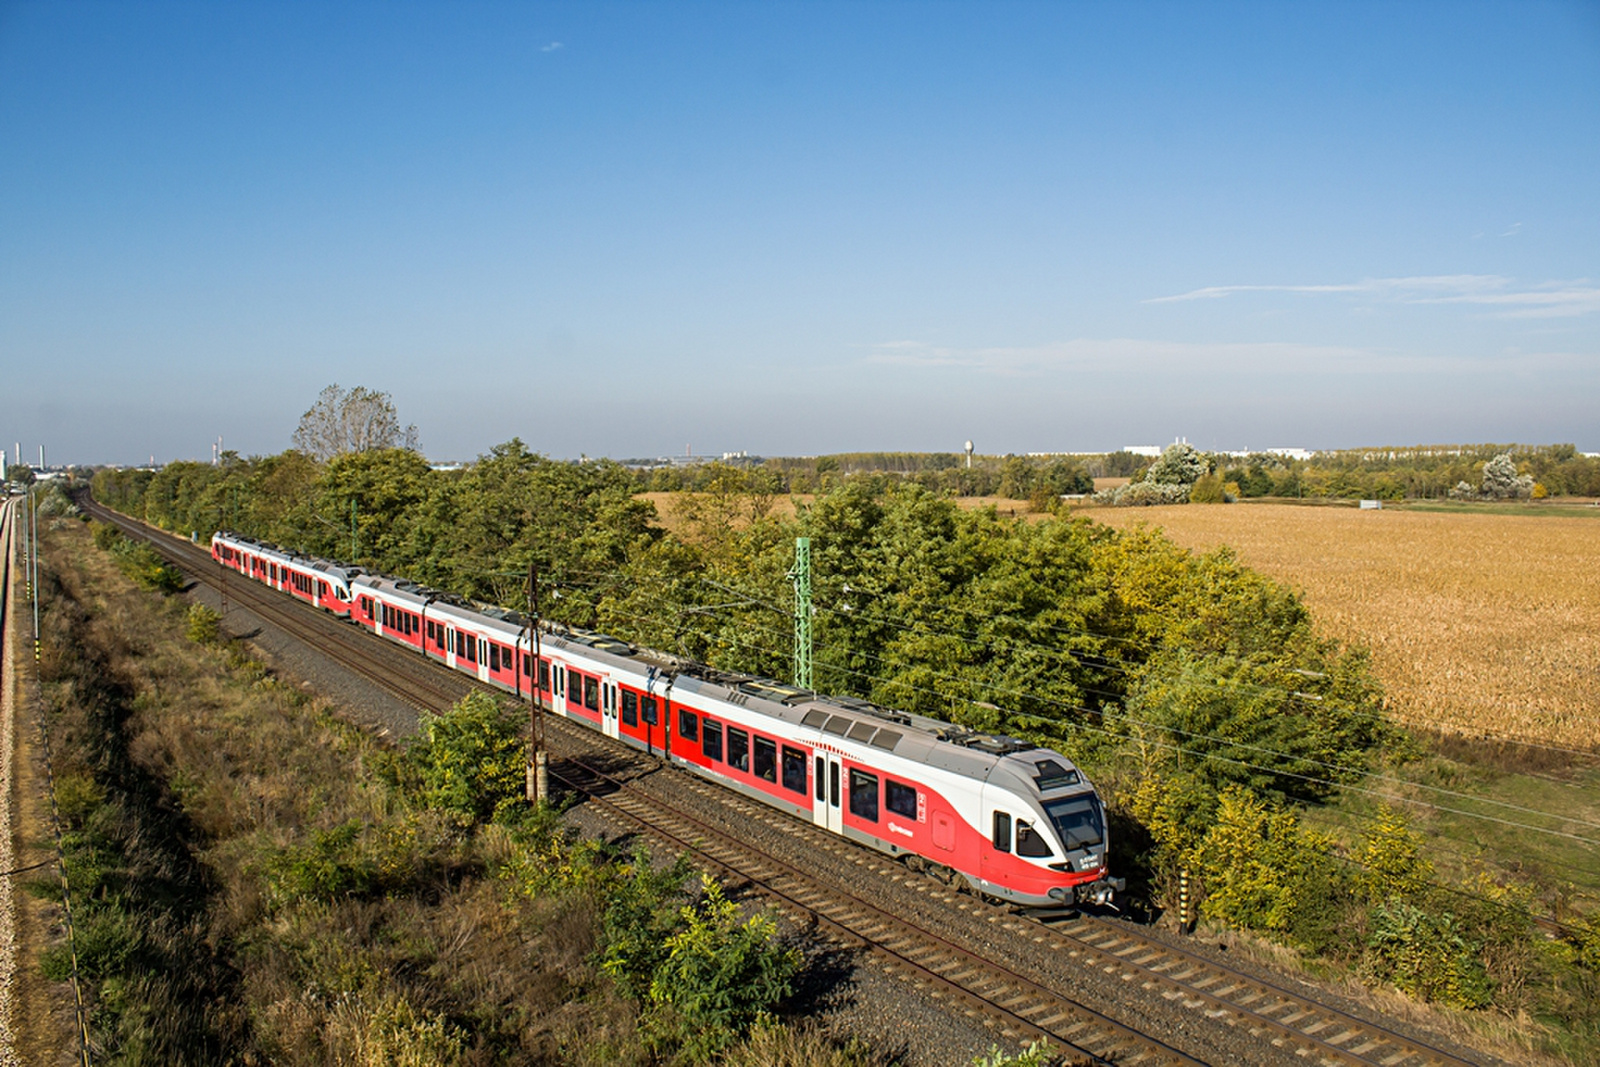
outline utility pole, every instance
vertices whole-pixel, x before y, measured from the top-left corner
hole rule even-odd
[[[798,537],[796,541],[794,565],[788,575],[793,582],[795,594],[794,623],[794,684],[802,689],[813,690],[810,538]]]
[[[29,495],[31,505],[29,510],[32,524],[31,549],[30,553],[31,585],[33,604],[33,629],[36,666],[41,662],[42,646],[40,633],[38,572],[39,562],[37,519],[37,506],[32,501],[32,491]]]
[[[358,554],[357,498],[351,497],[351,528],[352,548],[350,561],[352,566],[356,565]]]
[[[528,608],[529,624],[532,636],[533,661],[530,673],[530,733],[529,756],[526,767],[525,791],[527,800],[534,805],[548,805],[548,772],[544,728],[542,652],[541,647],[537,565],[530,560],[528,575]]]

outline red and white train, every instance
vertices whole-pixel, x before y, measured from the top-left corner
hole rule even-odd
[[[1024,742],[878,706],[863,700],[822,695],[776,681],[715,670],[592,632],[544,624],[537,667],[526,617],[339,563],[311,559],[237,535],[218,533],[212,538],[212,558],[234,570],[503,690],[526,696],[537,671],[539,693],[547,709],[851,840],[968,883],[979,892],[1025,905],[1109,902],[1124,883],[1107,872],[1107,833],[1102,805],[1092,785],[1065,756]]]

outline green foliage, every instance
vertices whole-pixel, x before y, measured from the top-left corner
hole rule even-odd
[[[1271,809],[1245,790],[1230,787],[1220,795],[1214,824],[1190,855],[1189,862],[1202,879],[1205,894],[1201,909],[1204,916],[1244,928],[1286,936],[1298,929],[1319,940],[1334,916],[1327,914],[1334,901],[1348,896],[1347,889],[1332,860],[1333,842],[1323,835],[1304,829],[1293,812]]]
[[[1205,504],[1217,504],[1226,502],[1224,483],[1217,475],[1208,473],[1203,475],[1195,481],[1191,488],[1189,497],[1190,503]]]
[[[738,905],[725,898],[719,882],[704,875],[701,902],[681,908],[682,928],[666,940],[667,956],[655,969],[649,989],[655,1024],[671,1037],[689,1059],[702,1063],[722,1051],[787,996],[802,961],[799,950],[780,944],[773,918],[761,913],[741,921]]]
[[[642,1003],[648,998],[652,981],[670,953],[669,940],[682,926],[682,916],[678,909],[689,868],[686,858],[680,857],[672,864],[659,868],[654,867],[642,849],[635,851],[630,862],[622,866],[615,881],[610,884],[602,920],[602,948],[599,958],[600,966],[625,996]]]
[[[1399,812],[1384,804],[1364,838],[1356,859],[1361,869],[1360,884],[1368,900],[1376,902],[1419,894],[1429,885],[1433,876],[1432,864],[1423,856],[1421,838]]]
[[[976,1057],[972,1062],[972,1067],[1047,1067],[1060,1061],[1060,1058],[1046,1039],[1032,1042],[1025,1046],[1020,1054],[1013,1056],[992,1045],[987,1054]]]
[[[197,603],[191,606],[187,614],[187,638],[193,643],[205,646],[216,645],[220,636],[220,617],[217,612],[202,604]]]
[[[1600,915],[1595,915],[1574,925],[1575,932],[1570,938],[1578,964],[1590,971],[1600,973]]]
[[[361,839],[361,824],[352,820],[330,829],[314,831],[306,844],[286,848],[268,861],[265,871],[265,881],[274,899],[283,905],[307,901],[330,902],[371,893],[377,878],[377,863],[367,851]]]
[[[494,818],[497,812],[522,804],[526,778],[526,718],[496,697],[474,689],[442,716],[422,715],[418,734],[407,743],[403,770],[419,801],[430,807],[448,810],[481,822]]]
[[[1373,927],[1370,939],[1376,973],[1410,995],[1460,1008],[1481,1008],[1490,1002],[1491,984],[1477,956],[1480,945],[1470,940],[1453,914],[1427,911],[1403,900],[1379,905],[1373,911]]]
[[[148,543],[132,541],[114,527],[106,524],[94,523],[90,525],[95,544],[110,554],[121,571],[143,589],[169,595],[182,589],[184,584],[182,574],[163,559]]]

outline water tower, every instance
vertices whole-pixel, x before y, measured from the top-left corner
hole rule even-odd
[[[966,458],[966,466],[969,470],[971,467],[972,457],[974,449],[974,445],[971,440],[967,440],[964,447]]]

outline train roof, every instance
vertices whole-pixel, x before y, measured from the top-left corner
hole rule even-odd
[[[352,579],[365,573],[361,568],[349,566],[342,563],[304,555],[272,543],[222,531],[213,535],[213,540],[247,548],[259,555],[272,558],[282,563],[325,574],[332,578],[349,583]]]
[[[1012,788],[1064,795],[1090,788],[1082,773],[1061,754],[1029,742],[879,705],[863,698],[824,694],[773,679],[720,669],[639,646],[596,631],[542,621],[540,628],[541,641],[555,649],[577,644],[590,656],[615,668],[636,670],[641,665],[671,679],[672,688],[736,704],[775,718],[966,776],[985,780],[1000,774]],[[522,613],[435,590],[417,583],[327,561],[313,560],[252,539],[218,533],[220,537],[261,550],[267,550],[331,574],[350,575],[355,586],[380,592],[384,597],[497,634],[514,644],[528,631],[529,617]]]

